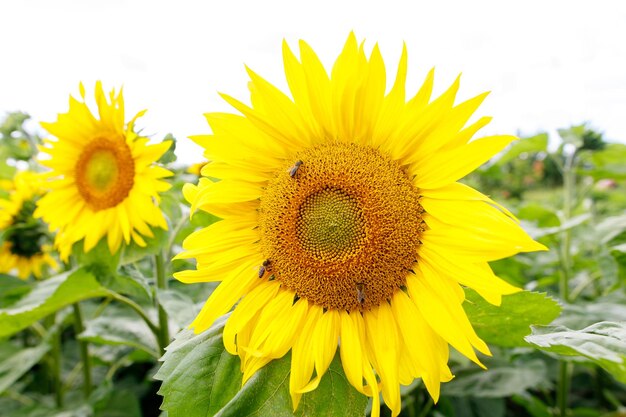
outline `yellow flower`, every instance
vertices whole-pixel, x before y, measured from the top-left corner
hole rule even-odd
[[[199,163],[195,163],[189,166],[187,170],[188,173],[193,174],[200,177],[202,169],[206,164],[206,162],[201,162]]]
[[[148,139],[133,132],[134,121],[146,111],[139,112],[125,127],[124,102],[121,90],[116,96],[114,89],[107,98],[100,82],[96,82],[95,93],[99,119],[93,115],[84,101],[85,95],[84,86],[80,85],[81,102],[70,96],[69,113],[59,114],[56,122],[41,125],[58,139],[45,139],[42,149],[50,158],[39,162],[51,169],[50,192],[40,199],[35,215],[41,217],[50,225],[50,229],[58,231],[55,242],[63,259],[67,259],[74,243],[84,239],[84,251],[88,252],[106,235],[111,253],[117,252],[123,240],[127,245],[132,241],[145,247],[144,237],[153,237],[152,226],[167,229],[167,224],[158,206],[160,192],[165,191],[171,186],[160,179],[171,175],[170,171],[153,164],[170,146],[170,142],[148,145]]]
[[[48,238],[44,225],[39,221],[33,218],[33,212],[35,208],[35,201],[42,194],[41,186],[42,180],[41,175],[27,171],[23,171],[16,174],[12,182],[7,188],[11,190],[8,199],[0,199],[0,229],[3,233],[3,241],[0,247],[0,272],[7,273],[17,269],[18,278],[27,279],[31,274],[41,279],[43,269],[47,267],[54,269],[58,267],[57,263],[50,254],[51,245],[45,243]]]
[[[223,340],[228,352],[240,355],[244,383],[262,366],[292,350],[290,389],[294,410],[303,394],[316,388],[338,348],[347,379],[360,392],[374,398],[373,415],[379,415],[378,390],[395,417],[401,411],[400,387],[420,377],[435,401],[439,398],[440,385],[453,377],[447,365],[450,345],[482,367],[475,350],[489,356],[489,348],[476,334],[463,309],[464,287],[471,287],[496,306],[503,295],[520,291],[494,275],[487,262],[522,252],[546,249],[527,235],[507,210],[472,188],[456,182],[516,139],[511,136],[495,136],[469,141],[491,118],[484,117],[467,126],[467,121],[485,97],[486,93],[454,106],[459,79],[438,98],[431,100],[433,81],[432,70],[415,96],[405,100],[407,53],[403,50],[393,88],[386,94],[385,66],[377,46],[368,58],[351,33],[329,76],[309,45],[300,41],[300,60],[283,44],[284,67],[291,98],[249,69],[252,106],[248,106],[227,95],[222,97],[243,115],[215,113],[205,115],[214,134],[192,138],[205,148],[209,162],[201,174],[222,180],[214,182],[202,177],[197,186],[187,184],[183,190],[194,211],[201,208],[224,219],[187,237],[181,258],[197,258],[197,269],[176,274],[182,282],[222,281],[191,325],[199,333],[239,302],[224,327]]]

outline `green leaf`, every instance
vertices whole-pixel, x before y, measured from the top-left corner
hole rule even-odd
[[[535,389],[547,379],[547,371],[544,361],[538,359],[515,364],[497,365],[488,365],[488,371],[473,368],[473,370],[456,372],[453,380],[441,386],[443,395],[494,398],[507,397],[516,394],[522,394],[531,389]]]
[[[13,276],[2,274],[0,274],[0,281],[2,284],[0,287],[0,308],[6,307],[14,303],[31,290],[30,285],[25,281]]]
[[[466,288],[466,300],[463,306],[476,332],[485,342],[505,347],[528,346],[523,337],[531,332],[530,325],[547,324],[551,322],[560,314],[561,308],[555,300],[542,293],[524,291],[502,297],[502,303],[500,307],[489,304],[474,291]]]
[[[548,138],[548,133],[542,133],[531,137],[520,139],[512,144],[508,149],[497,161],[495,165],[500,166],[516,158],[523,153],[531,153],[544,152],[547,150]]]
[[[289,390],[290,355],[273,361],[260,370],[241,388],[240,360],[237,356],[233,356],[224,350],[221,333],[225,322],[223,319],[206,332],[196,335],[190,330],[181,331],[162,359],[164,363],[154,378],[164,381],[159,392],[164,398],[162,409],[167,411],[169,417],[201,417],[267,416],[284,417],[288,416],[351,417],[362,417],[367,403],[367,398],[356,391],[345,378],[337,356],[315,391],[304,395],[297,411],[293,414]]]
[[[111,382],[105,380],[90,397],[90,402],[93,402],[94,417],[140,417],[142,416],[140,403],[136,395],[132,392],[125,389],[116,388]]]
[[[533,326],[532,335],[525,337],[528,342],[542,350],[565,356],[580,356],[586,358],[586,362],[590,362],[598,365],[610,373],[620,382],[626,383],[626,322],[605,322],[596,323],[581,330],[572,330],[563,326]]]
[[[180,291],[170,290],[161,290],[158,294],[159,301],[166,311],[170,319],[174,321],[179,328],[185,328],[190,324],[199,312],[202,306],[203,305],[198,305],[188,296]]]
[[[111,254],[108,246],[107,239],[104,238],[99,241],[97,245],[88,252],[86,254],[83,249],[83,242],[81,241],[74,244],[72,250],[73,255],[76,259],[76,264],[83,266],[88,266],[97,271],[96,276],[105,274],[112,275],[115,273],[120,257],[120,251],[118,250],[115,254]]]
[[[154,237],[145,239],[147,246],[142,247],[133,242],[129,245],[125,246],[122,252],[121,259],[121,264],[124,265],[136,262],[150,255],[154,255],[161,251],[167,244],[169,235],[167,231],[156,227],[152,229]]]
[[[106,296],[107,290],[96,279],[93,273],[83,268],[74,271],[70,271],[43,281],[36,282],[30,292],[13,304],[0,310],[0,337],[11,335],[50,314],[65,307],[82,300],[95,297]]]
[[[50,350],[50,345],[46,342],[35,347],[23,349],[8,357],[2,358],[3,359],[0,363],[0,393],[2,393],[40,361],[43,356]]]
[[[142,350],[157,358],[159,357],[159,349],[154,335],[143,320],[138,317],[131,309],[119,306],[108,306],[102,315],[86,323],[86,329],[79,336],[80,340],[85,340],[97,344],[122,345]]]
[[[597,235],[602,243],[607,243],[619,235],[626,230],[626,215],[618,215],[604,218],[601,222],[595,225],[595,231]]]
[[[617,180],[622,179],[626,179],[626,164],[623,163],[626,159],[626,145],[622,144],[613,143],[607,145],[603,150],[595,152],[590,156],[594,167],[584,171],[585,174],[590,175],[595,179],[611,178]]]

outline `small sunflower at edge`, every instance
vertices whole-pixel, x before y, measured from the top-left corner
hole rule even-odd
[[[67,259],[74,243],[84,240],[84,251],[88,252],[106,235],[110,253],[115,253],[124,241],[126,245],[133,241],[140,246],[146,246],[145,237],[153,237],[152,226],[167,229],[167,223],[159,207],[159,193],[168,190],[171,186],[161,179],[173,175],[169,171],[153,163],[170,148],[170,142],[166,141],[156,144],[148,144],[149,139],[134,132],[134,123],[145,111],[138,113],[129,123],[125,124],[124,102],[121,90],[116,94],[113,89],[108,96],[104,93],[101,82],[96,82],[95,93],[98,115],[93,115],[85,101],[85,89],[80,83],[81,102],[70,96],[69,112],[59,115],[56,122],[41,125],[57,139],[47,138],[40,150],[50,158],[39,160],[41,164],[51,169],[48,193],[39,200],[35,215],[43,218],[57,234],[55,243],[63,260]]]
[[[46,227],[41,221],[33,217],[36,202],[43,192],[41,175],[30,171],[22,171],[17,173],[10,184],[8,199],[0,199],[0,229],[3,241],[0,247],[0,272],[9,273],[16,270],[19,279],[27,279],[31,274],[40,279],[46,268],[54,270],[59,266],[51,254],[52,249],[51,240]]]

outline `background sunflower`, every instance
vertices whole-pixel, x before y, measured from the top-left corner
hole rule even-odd
[[[35,216],[43,218],[57,234],[55,242],[63,259],[67,259],[74,243],[84,240],[84,251],[88,252],[106,235],[110,252],[115,254],[123,240],[127,244],[133,241],[140,246],[146,246],[145,237],[153,237],[152,226],[167,229],[167,224],[158,206],[160,192],[166,191],[171,186],[161,179],[171,175],[170,171],[154,164],[168,149],[171,143],[167,141],[157,144],[148,144],[149,139],[134,132],[134,123],[145,111],[138,114],[126,125],[122,92],[116,93],[113,89],[108,96],[104,93],[101,83],[97,81],[95,89],[98,117],[92,114],[86,103],[70,97],[69,113],[59,114],[56,122],[41,125],[57,138],[45,139],[41,151],[49,156],[40,160],[41,164],[51,169],[50,180],[46,186],[51,190],[39,200]],[[79,92],[84,101],[85,91],[81,83]]]

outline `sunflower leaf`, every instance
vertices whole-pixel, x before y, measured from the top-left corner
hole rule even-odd
[[[126,307],[122,306],[110,305],[103,314],[91,320],[86,323],[86,328],[79,336],[80,340],[85,340],[97,344],[103,344],[117,346],[128,346],[133,348],[142,350],[157,358],[159,357],[157,341],[149,328],[133,311]]]
[[[532,335],[526,337],[527,342],[542,350],[564,356],[576,356],[586,358],[585,361],[599,365],[621,382],[626,383],[626,322],[604,322],[596,323],[581,330],[572,330],[563,326],[533,326]]]
[[[8,388],[23,375],[31,369],[35,364],[39,362],[44,355],[49,351],[50,345],[46,342],[34,347],[23,349],[8,357],[4,358],[0,363],[0,394]]]
[[[0,309],[0,337],[11,335],[27,327],[31,324],[48,315],[65,307],[82,300],[95,297],[105,296],[108,292],[96,279],[93,273],[84,267],[73,271],[69,271],[46,280],[34,283],[32,290],[10,306]]]
[[[485,342],[496,345],[508,347],[525,346],[529,345],[523,338],[531,333],[531,325],[547,325],[560,315],[561,308],[555,300],[542,293],[523,291],[510,295],[504,296],[500,307],[488,303],[474,291],[466,288],[466,300],[463,306],[476,332]]]
[[[355,417],[362,417],[367,403],[367,398],[353,389],[343,374],[338,356],[333,362],[316,390],[303,396],[300,404],[294,415],[289,390],[290,355],[273,361],[260,370],[241,388],[240,359],[225,351],[222,340],[222,331],[224,324],[223,320],[204,333],[195,336],[191,330],[182,331],[167,349],[162,366],[154,378],[164,381],[159,392],[164,398],[161,408],[167,411],[169,417],[251,416],[304,416],[312,415],[326,417],[338,416]]]
[[[530,389],[536,389],[547,381],[547,370],[544,361],[537,359],[511,364],[491,364],[487,363],[488,371],[481,370],[474,367],[456,372],[453,380],[442,386],[442,392],[446,395],[464,397],[501,398],[518,394],[523,394]]]

